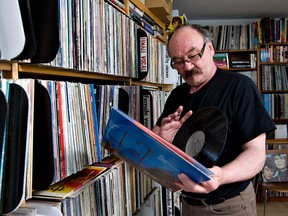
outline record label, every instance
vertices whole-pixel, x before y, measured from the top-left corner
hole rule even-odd
[[[196,132],[192,134],[190,138],[188,140],[185,148],[185,152],[189,155],[193,157],[197,156],[200,152],[200,151],[203,147],[205,142],[205,135],[203,131],[196,131]]]
[[[205,107],[196,112],[191,115],[181,127],[176,134],[172,143],[207,167],[211,167],[215,164],[219,157],[225,144],[227,135],[228,125],[226,116],[223,111],[216,107]]]

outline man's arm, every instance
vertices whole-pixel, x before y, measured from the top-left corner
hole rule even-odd
[[[194,182],[187,176],[183,173],[179,174],[179,179],[182,181],[176,184],[184,190],[189,192],[204,193],[208,193],[216,189],[221,185],[250,179],[260,172],[264,165],[265,161],[265,144],[266,134],[264,133],[243,145],[243,151],[236,159],[222,167],[213,166],[210,170],[214,173],[211,180],[200,184]]]
[[[243,145],[243,151],[235,160],[228,164],[222,167],[223,171],[225,174],[223,177],[223,184],[239,181],[245,180],[249,179],[253,177],[262,170],[263,167],[265,162],[266,148],[265,139],[266,141],[266,134],[264,133]]]

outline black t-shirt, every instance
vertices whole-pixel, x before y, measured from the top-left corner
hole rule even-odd
[[[211,106],[215,106],[221,109],[226,115],[228,122],[228,131],[225,146],[219,158],[216,163],[217,166],[222,166],[234,160],[242,151],[242,145],[261,134],[270,132],[276,129],[274,124],[266,110],[263,104],[261,96],[257,88],[251,79],[243,75],[229,71],[225,71],[218,69],[216,73],[208,83],[195,93],[189,94],[190,86],[185,83],[178,86],[172,90],[166,102],[163,112],[158,120],[156,124],[160,127],[162,118],[167,116],[175,111],[181,104],[184,108],[182,115],[183,115],[189,110],[195,112],[204,107]],[[220,186],[218,189],[208,194],[190,194],[194,197],[207,197],[211,198],[220,197],[227,197],[238,193],[244,189],[249,184],[250,180],[229,184]]]

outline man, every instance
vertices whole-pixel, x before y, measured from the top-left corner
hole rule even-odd
[[[168,43],[168,52],[171,59],[171,66],[176,69],[185,82],[173,90],[167,100],[164,109],[153,130],[156,133],[171,142],[180,127],[193,113],[204,107],[211,106],[215,106],[221,109],[226,115],[228,122],[228,132],[225,146],[219,158],[214,166],[210,168],[213,173],[210,180],[201,184],[197,184],[182,172],[178,177],[180,181],[176,183],[182,190],[181,194],[182,202],[182,216],[229,215],[245,215],[250,216],[257,215],[255,194],[250,180],[262,169],[265,161],[265,145],[266,133],[275,130],[275,126],[269,116],[262,102],[261,96],[253,82],[250,78],[233,72],[225,71],[218,69],[213,61],[214,49],[212,42],[211,34],[203,28],[195,26],[183,26],[176,29],[170,37]]]
[[[286,154],[276,154],[274,157],[274,162],[276,167],[278,171],[278,181],[288,181],[288,174],[287,161]]]
[[[266,156],[266,159],[265,164],[262,171],[262,176],[263,182],[274,182],[278,181],[277,176],[276,170],[274,162],[271,158]]]

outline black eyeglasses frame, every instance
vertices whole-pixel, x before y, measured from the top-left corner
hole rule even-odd
[[[197,56],[200,56],[198,57],[202,58],[206,45],[205,41],[203,45],[203,46],[199,53],[196,54],[190,57],[189,57],[185,60],[183,60],[179,62],[176,63],[182,66],[180,67],[179,68],[179,69],[184,67],[185,63],[186,62],[190,63],[192,61],[190,60]],[[174,67],[175,62],[174,64],[172,59],[171,58],[170,64],[171,68],[176,69],[178,68]],[[198,58],[194,63],[199,60]]]

